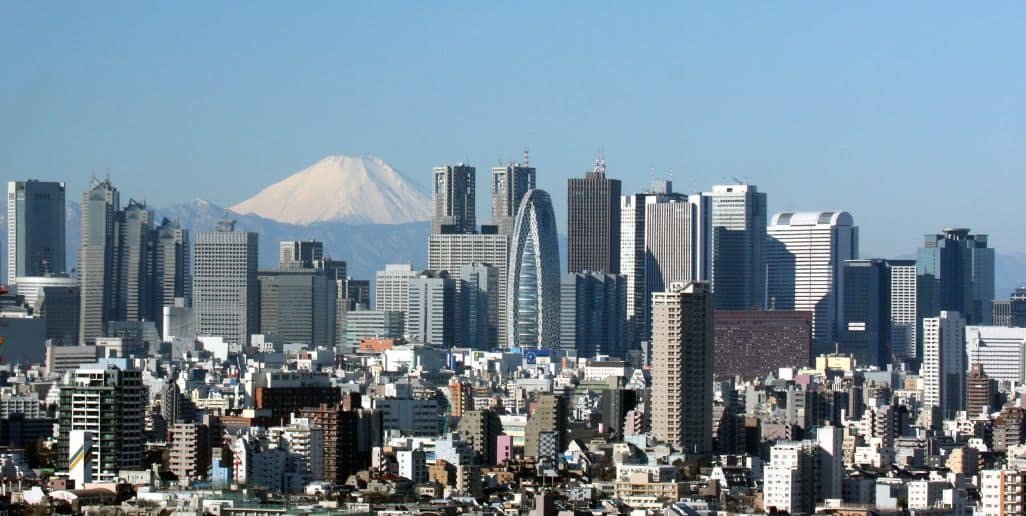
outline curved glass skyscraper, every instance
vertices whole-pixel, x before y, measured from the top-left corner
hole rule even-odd
[[[544,190],[532,189],[525,195],[518,209],[511,240],[508,267],[507,308],[509,312],[507,319],[507,343],[509,348],[540,348],[559,349],[560,285],[560,267],[556,221],[550,197]]]

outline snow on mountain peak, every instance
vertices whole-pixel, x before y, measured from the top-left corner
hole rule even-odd
[[[429,220],[432,216],[431,197],[412,184],[379,157],[332,155],[262,190],[254,196],[231,207],[231,211],[242,214],[252,214],[283,223],[306,225],[319,222],[334,222],[392,224]]]

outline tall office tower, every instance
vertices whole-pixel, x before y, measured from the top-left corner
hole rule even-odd
[[[749,310],[762,308],[765,301],[765,270],[763,258],[763,248],[766,235],[767,213],[767,194],[759,191],[755,185],[738,184],[734,185],[714,185],[711,192],[702,194],[710,199],[712,236],[711,285],[716,294],[717,310]]]
[[[432,233],[443,233],[443,226],[450,226],[449,231],[459,233],[473,233],[476,229],[476,221],[475,210],[476,194],[475,180],[476,168],[461,163],[456,165],[435,167],[433,171],[434,179],[433,197],[435,209],[435,214],[432,221]]]
[[[964,393],[966,368],[965,349],[965,321],[959,312],[942,311],[937,317],[928,317],[923,319],[923,361],[920,373],[924,386],[923,399],[924,405],[938,407],[945,419],[952,419],[964,406]]]
[[[142,469],[144,449],[144,423],[148,392],[142,381],[141,370],[126,367],[124,361],[115,361],[81,366],[75,370],[70,383],[60,387],[59,427],[57,460],[59,469],[67,470],[69,454],[69,435],[71,431],[85,431],[92,434],[92,450],[93,478],[100,481],[109,481],[114,479],[120,471]]]
[[[540,394],[534,410],[529,416],[525,428],[525,441],[524,452],[525,456],[538,458],[545,457],[552,459],[567,446],[567,421],[569,417],[569,407],[565,397],[554,394]]]
[[[294,268],[315,268],[315,263],[324,259],[324,246],[323,242],[312,240],[304,241],[284,241],[280,242],[279,255],[279,269]]]
[[[474,263],[460,266],[459,277],[457,312],[457,335],[456,344],[474,349],[489,350],[497,349],[499,345],[498,336],[499,277],[498,268],[484,263]]]
[[[456,283],[446,271],[434,271],[428,270],[422,272],[410,282],[408,310],[406,314],[406,334],[413,340],[440,347],[453,347],[455,334],[456,290]]]
[[[536,189],[528,192],[518,210],[510,247],[506,295],[507,299],[507,347],[525,349],[540,348],[559,349],[560,280],[558,238],[555,218],[549,194],[542,190]]]
[[[65,277],[50,277],[39,279],[52,280],[39,286],[31,304],[34,314],[45,320],[46,332],[46,338],[60,345],[65,345],[69,346],[77,344],[79,335],[80,289],[77,279]],[[21,295],[23,283],[18,283],[18,290]]]
[[[175,298],[184,298],[186,306],[191,306],[191,283],[189,275],[191,269],[190,264],[191,253],[189,231],[183,228],[177,220],[171,220],[164,218],[156,229],[156,261],[155,265],[156,285],[155,299],[157,307],[161,309],[167,306],[175,306]]]
[[[534,167],[527,166],[525,155],[525,165],[517,163],[492,168],[492,224],[497,226],[499,234],[510,235],[514,228],[516,213],[521,201],[528,191],[536,188],[536,171]]]
[[[890,282],[890,272],[886,261],[879,259],[866,259],[864,260],[845,260],[843,268],[842,279],[844,296],[842,306],[843,314],[838,332],[841,353],[854,355],[858,364],[883,367],[899,357],[888,348],[891,336],[890,327],[891,287]]]
[[[706,454],[712,452],[712,423],[714,351],[714,298],[706,283],[693,282],[688,284],[676,283],[670,285],[667,291],[652,293],[652,365],[651,416],[652,432],[661,439],[688,453]]]
[[[116,216],[115,271],[115,299],[112,311],[112,320],[127,321],[159,321],[162,313],[154,309],[160,305],[154,299],[155,234],[153,230],[153,213],[145,204],[130,198],[129,204]]]
[[[966,380],[966,416],[971,419],[987,413],[992,409],[996,408],[994,405],[995,396],[998,391],[996,382],[986,374],[982,365],[978,363],[973,363]]]
[[[841,277],[844,261],[858,258],[858,231],[849,212],[787,212],[774,215],[767,230],[768,236],[765,250],[767,273],[767,308],[779,310],[796,310],[813,312],[813,356],[833,352],[838,335],[836,329],[842,316],[843,288]]]
[[[495,226],[481,226],[482,233],[442,234],[433,234],[429,236],[428,268],[432,270],[446,270],[457,283],[458,294],[462,293],[463,279],[462,274],[464,266],[480,263],[495,267],[498,277],[498,287],[497,294],[492,294],[496,307],[497,319],[496,341],[492,348],[506,345],[507,297],[507,272],[510,235],[497,232]]]
[[[406,312],[408,308],[410,282],[417,277],[418,273],[411,264],[386,264],[384,271],[376,271],[375,310]]]
[[[970,235],[970,230],[962,228],[944,228],[941,234],[926,235],[924,246],[918,250],[917,260],[920,294],[919,305],[920,317],[934,317],[942,311],[957,311],[965,317],[968,324],[988,325],[991,321],[992,311],[990,304],[994,297],[994,248],[989,248],[987,235]]]
[[[646,209],[645,236],[645,299],[650,301],[652,293],[666,291],[671,283],[677,282],[708,281],[710,277],[711,253],[711,214],[709,198],[698,195],[689,195],[686,200],[649,204]]]
[[[108,180],[93,180],[89,189],[83,192],[81,207],[81,244],[79,250],[78,266],[81,295],[79,337],[80,343],[93,344],[97,338],[104,336],[106,322],[110,320],[114,293],[115,220],[120,209],[119,193]]]
[[[567,274],[562,277],[561,288],[560,343],[563,349],[576,351],[578,357],[592,358],[600,354],[623,358],[626,353],[624,337],[626,296],[625,278],[621,275],[587,271]]]
[[[61,182],[48,182],[33,180],[8,182],[8,237],[7,284],[14,284],[18,276],[42,276],[67,272],[65,260],[65,184]]]
[[[621,182],[616,179],[607,179],[605,160],[596,160],[594,169],[586,174],[584,178],[568,178],[568,273],[575,273],[587,270],[615,274],[620,273],[620,232],[621,218],[618,204],[621,192]]]
[[[915,359],[920,356],[917,346],[917,338],[919,322],[917,316],[917,269],[915,260],[886,260],[889,269],[890,295],[890,335],[891,351],[898,360],[906,360]]]
[[[286,268],[258,272],[260,304],[260,332],[279,336],[284,342],[303,343],[313,346],[334,347],[336,340],[337,282],[322,269],[314,268]]]
[[[257,275],[258,251],[258,234],[254,232],[235,231],[235,221],[225,220],[219,222],[215,231],[198,233],[195,244],[193,283],[194,309],[197,335],[222,336],[227,342],[239,345],[248,345],[249,334],[259,332],[259,297]]]
[[[1020,287],[1013,292],[1010,297],[1011,326],[1016,327],[1026,327],[1026,287]]]
[[[621,219],[621,236],[620,265],[621,273],[625,276],[627,293],[626,310],[627,324],[625,337],[630,351],[637,349],[641,341],[647,338],[647,329],[645,316],[648,299],[645,295],[645,264],[646,260],[645,233],[646,207],[650,204],[666,202],[672,199],[681,199],[685,197],[672,192],[672,183],[668,181],[654,182],[652,191],[622,196],[620,201]]]

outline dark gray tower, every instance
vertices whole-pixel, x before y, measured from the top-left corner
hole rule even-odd
[[[587,270],[615,274],[620,273],[620,212],[619,201],[621,193],[621,181],[614,179],[607,179],[605,173],[606,169],[604,160],[597,160],[593,171],[587,173],[584,178],[572,178],[568,180],[568,273],[575,273]]]
[[[432,233],[473,233],[476,229],[475,205],[476,195],[475,178],[476,168],[461,163],[456,165],[434,167],[433,172],[434,177],[433,196],[435,212],[432,222]],[[442,231],[445,225],[447,230]]]
[[[536,188],[536,169],[526,165],[526,151],[525,154],[525,165],[517,163],[492,168],[492,224],[498,227],[498,233],[508,235],[512,233],[517,210],[521,201],[529,190]]]
[[[7,284],[15,284],[17,276],[44,276],[48,274],[66,273],[65,254],[65,186],[63,182],[49,182],[28,180],[8,182],[8,245]]]

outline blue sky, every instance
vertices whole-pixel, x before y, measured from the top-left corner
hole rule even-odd
[[[1021,204],[1026,176],[1026,2],[732,2],[601,5],[583,2],[442,3],[438,2],[210,3],[4,2],[0,8],[0,178],[64,178],[76,197],[93,171],[110,174],[122,193],[161,206],[199,197],[228,206],[330,153],[377,154],[423,186],[433,165],[468,160],[479,167],[479,184],[485,185],[485,171],[500,159],[513,160],[528,146],[540,181],[565,213],[566,178],[588,170],[599,147],[605,150],[610,175],[623,179],[626,191],[641,189],[654,176],[672,175],[678,190],[693,191],[740,177],[769,192],[770,211],[848,209],[861,227],[863,254],[911,254],[925,233],[954,224],[989,233],[998,250],[1026,252]],[[478,211],[487,218],[485,199]]]

